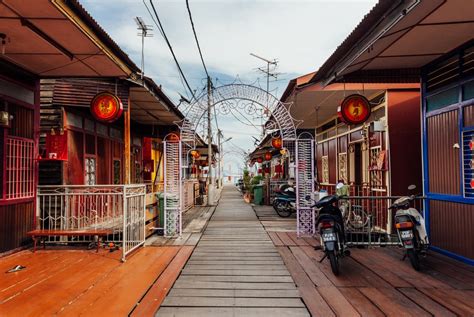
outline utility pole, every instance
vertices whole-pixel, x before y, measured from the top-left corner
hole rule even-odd
[[[151,26],[150,25],[146,25],[144,21],[141,17],[137,17],[134,19],[137,25],[137,29],[139,30],[138,36],[140,36],[142,41],[141,54],[141,79],[143,80],[144,75],[145,71],[144,52],[144,47],[145,37],[153,37],[153,34],[152,34],[148,32],[153,30]]]
[[[207,130],[208,138],[207,136],[208,148],[208,175],[207,179],[208,197],[207,205],[209,206],[213,204],[213,191],[212,168],[212,137],[211,114],[211,108],[212,104],[211,100],[212,96],[212,84],[211,79],[208,75],[207,80],[207,98]]]
[[[217,136],[218,138],[219,157],[219,158],[217,174],[217,187],[219,188],[221,185],[221,170],[222,152],[222,147],[221,138],[222,134],[221,130],[218,130]]]
[[[253,53],[250,53],[250,55],[264,61],[267,64],[266,69],[262,67],[259,67],[258,70],[266,75],[266,82],[267,102],[267,108],[269,105],[269,87],[270,77],[272,77],[276,80],[279,73],[274,72],[270,70],[270,65],[273,65],[275,70],[277,66],[278,62],[276,59],[270,60],[259,56]],[[265,135],[263,124],[263,115],[262,117],[262,137],[266,136]]]

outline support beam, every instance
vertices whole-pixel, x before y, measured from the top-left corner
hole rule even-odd
[[[128,107],[127,111],[124,112],[124,184],[130,184],[131,182],[131,147],[130,124],[130,119],[131,107],[130,96],[128,99]]]

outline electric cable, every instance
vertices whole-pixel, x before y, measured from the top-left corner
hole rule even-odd
[[[190,20],[194,36],[197,46],[201,60],[202,64],[208,79],[210,78],[207,68],[204,61],[202,53],[197,35],[192,17],[191,9],[190,8],[189,4],[189,0],[186,0],[186,4],[188,13]]]
[[[172,55],[177,67],[178,67],[179,72],[183,78],[184,81],[194,100],[197,100],[192,89],[191,88],[185,76],[177,59],[171,44],[165,32],[159,17],[156,10],[154,3],[153,5],[153,0],[150,0],[150,3],[157,21],[153,20],[155,23],[160,32],[164,38]]]

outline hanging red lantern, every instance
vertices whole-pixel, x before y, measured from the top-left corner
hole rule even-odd
[[[264,157],[266,161],[270,161],[272,158],[272,153],[270,152],[266,152],[264,156]]]
[[[121,116],[123,111],[123,107],[122,103],[118,97],[108,92],[103,92],[98,94],[93,98],[91,102],[90,109],[92,114],[97,120],[110,123],[116,121]]]
[[[257,171],[258,174],[261,174],[262,173],[262,169],[260,167]]]
[[[283,144],[282,141],[283,140],[279,137],[275,138],[273,138],[272,141],[272,147],[276,149],[281,149]]]
[[[263,163],[263,158],[262,157],[258,157],[257,160],[258,163]]]

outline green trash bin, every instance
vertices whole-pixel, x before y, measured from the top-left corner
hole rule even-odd
[[[159,201],[159,221],[158,225],[160,228],[164,228],[164,193],[160,192],[156,194],[157,198]]]
[[[262,205],[263,203],[263,185],[254,185],[253,189],[254,197],[254,201],[253,201],[255,205]]]

